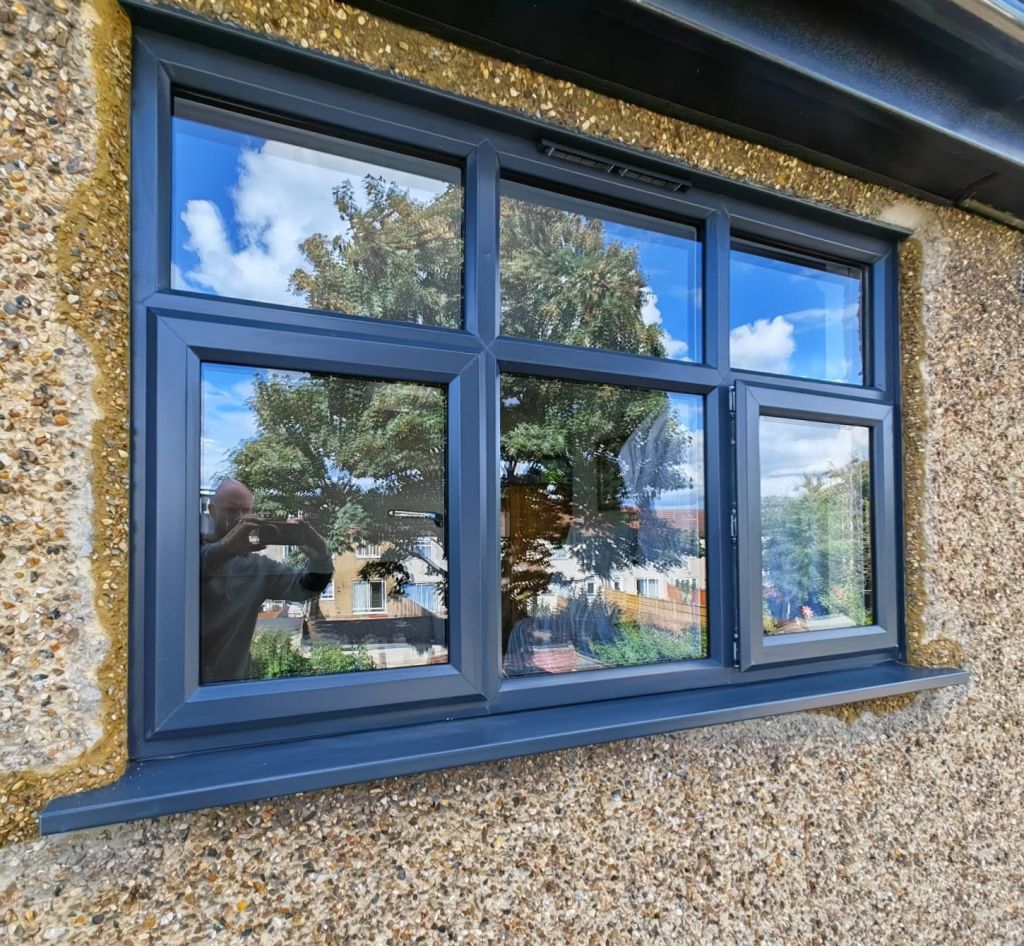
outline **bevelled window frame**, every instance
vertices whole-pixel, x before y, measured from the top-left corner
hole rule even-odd
[[[113,786],[51,802],[40,822],[47,832],[294,791],[964,682],[964,672],[907,667],[902,620],[897,247],[903,231],[680,166],[650,154],[620,147],[173,11],[128,3],[135,22],[132,106],[132,493],[128,775]],[[448,387],[448,555],[452,574],[448,665],[200,686],[198,677],[199,379],[202,361],[442,384]],[[501,676],[499,561],[499,379],[502,371],[692,394],[703,397],[709,654],[691,661],[506,679]],[[291,122],[295,141],[306,127],[463,166],[465,221],[464,326],[454,330],[170,290],[170,125],[176,95],[235,108]],[[696,227],[703,244],[703,363],[690,363],[502,336],[499,321],[499,181],[505,179],[607,207]],[[853,418],[872,427],[873,456],[885,459],[872,486],[881,555],[875,566],[878,625],[869,632],[783,646],[760,641],[760,563],[749,551],[757,527],[756,417],[761,409],[814,418]],[[862,266],[865,272],[865,385],[856,386],[731,370],[729,366],[729,255],[733,237]],[[631,173],[606,173],[558,161],[549,154],[551,143],[599,157]],[[650,185],[632,171],[674,180],[675,191]]]

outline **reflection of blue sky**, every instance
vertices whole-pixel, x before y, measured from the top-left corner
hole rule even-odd
[[[429,202],[458,180],[458,170],[439,170],[443,180],[384,166],[370,159],[379,153],[353,147],[360,157],[310,149],[277,140],[251,136],[178,117],[173,119],[172,148],[172,287],[286,305],[303,305],[303,300],[288,289],[289,278],[296,268],[307,266],[299,245],[311,235],[344,236],[348,231],[338,212],[333,195],[334,188],[346,183],[352,184],[357,204],[365,199],[364,179],[370,174],[403,188],[414,201]]]
[[[253,393],[253,382],[258,377],[267,377],[266,371],[249,367],[204,363],[202,370],[201,484],[202,488],[211,488],[223,477],[231,472],[230,454],[243,442],[257,433],[256,418],[248,403]]]
[[[730,325],[731,363],[733,367],[825,380],[859,384],[863,381],[860,329],[860,280],[841,271],[827,272],[784,260],[744,252],[733,249],[730,270]]]
[[[172,147],[172,264],[176,269],[176,288],[192,288],[184,274],[197,270],[201,264],[200,256],[192,246],[188,227],[183,219],[188,201],[201,201],[213,206],[227,227],[236,219],[231,194],[237,185],[240,171],[240,155],[242,151],[258,152],[263,142],[259,139],[196,122],[175,118],[173,122]],[[236,230],[232,243],[238,243],[236,223],[232,229]]]
[[[646,229],[604,221],[606,244],[616,242],[624,246],[636,249],[640,268],[648,288],[641,315],[645,323],[659,325],[667,356],[679,360],[698,361],[702,358],[701,345],[702,337],[700,317],[701,292],[700,287],[700,245],[697,241]]]

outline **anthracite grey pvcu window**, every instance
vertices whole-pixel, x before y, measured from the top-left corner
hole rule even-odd
[[[901,611],[896,254],[900,231],[711,177],[643,152],[630,151],[214,27],[193,26],[205,45],[137,29],[133,110],[133,574],[128,775],[112,787],[52,802],[41,819],[44,832],[962,682],[964,673],[906,666]]]

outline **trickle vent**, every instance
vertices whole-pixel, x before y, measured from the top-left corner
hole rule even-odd
[[[659,176],[582,152],[565,148],[543,139],[539,144],[539,150],[549,157],[589,169],[609,174],[614,174],[633,181],[664,190],[674,192],[688,189],[690,185],[688,181]]]

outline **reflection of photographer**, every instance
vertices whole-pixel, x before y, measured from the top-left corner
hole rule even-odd
[[[327,543],[308,523],[299,521],[273,522],[262,520],[254,514],[252,493],[245,485],[235,480],[226,479],[220,483],[208,507],[215,528],[204,539],[201,556],[201,683],[207,683],[244,679],[249,675],[249,650],[262,602],[267,599],[303,601],[322,592],[331,581],[333,562]],[[258,553],[269,545],[289,545],[298,547],[308,560],[308,570],[290,567]]]

